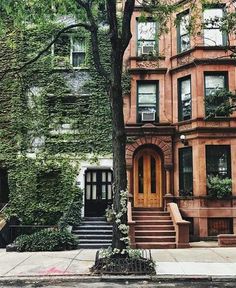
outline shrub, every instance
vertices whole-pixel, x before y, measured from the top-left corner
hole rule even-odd
[[[232,187],[232,180],[229,178],[225,178],[223,179],[218,176],[208,176],[207,180],[208,194],[213,198],[222,199],[227,197],[231,195]]]
[[[14,242],[14,243],[17,247],[17,251],[21,252],[28,251],[51,251],[72,250],[78,248],[78,243],[73,235],[68,232],[65,230],[42,230],[40,231],[30,235],[22,235],[16,238]]]

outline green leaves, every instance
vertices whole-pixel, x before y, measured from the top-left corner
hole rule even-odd
[[[215,176],[208,176],[207,181],[208,193],[210,196],[211,197],[218,199],[223,199],[231,195],[232,191],[232,180],[229,178],[221,178],[217,175]]]

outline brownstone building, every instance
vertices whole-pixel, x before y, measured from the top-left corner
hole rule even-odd
[[[167,219],[161,210],[166,210],[167,204],[171,202],[176,203],[182,217],[190,222],[189,228],[190,238],[195,239],[204,239],[224,233],[236,233],[236,184],[234,180],[236,173],[236,112],[227,117],[220,116],[213,119],[207,119],[208,112],[205,100],[210,95],[221,89],[236,91],[235,59],[230,56],[231,52],[227,50],[226,45],[236,45],[235,40],[220,30],[219,26],[208,20],[216,19],[220,20],[230,7],[228,1],[216,4],[201,6],[200,1],[195,3],[194,10],[191,1],[180,1],[178,10],[170,19],[168,32],[158,37],[158,23],[152,19],[152,15],[148,15],[147,22],[139,21],[142,10],[142,6],[137,3],[132,20],[132,32],[133,36],[125,55],[125,65],[131,76],[131,94],[124,96],[124,108],[126,128],[128,139],[126,156],[130,196],[134,223],[133,241],[136,247],[159,247],[158,240],[168,243],[172,241],[170,236],[175,234],[163,233],[164,229],[171,232],[167,225],[160,227],[154,226],[158,224],[156,216],[161,214],[160,225],[169,223]],[[213,175],[221,179],[232,178],[232,193],[221,200],[210,196],[207,186],[207,178]],[[187,27],[191,17],[195,17],[195,34],[190,33]],[[174,245],[165,246],[163,242],[163,247],[173,247]]]

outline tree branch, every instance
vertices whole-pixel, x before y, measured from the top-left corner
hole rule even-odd
[[[118,27],[117,19],[116,6],[116,1],[114,0],[106,0],[107,6],[107,14],[108,20],[110,27],[110,33],[111,43],[113,47],[114,50],[116,50],[118,43],[119,38]]]
[[[29,65],[37,61],[43,54],[47,52],[50,48],[57,40],[60,36],[62,34],[69,30],[74,28],[81,27],[85,28],[87,30],[91,30],[91,28],[88,24],[82,23],[76,23],[78,24],[73,24],[66,27],[65,27],[59,31],[50,43],[34,57],[25,63],[21,66],[20,67],[10,68],[4,71],[0,79],[1,81],[8,73],[15,72],[19,72],[25,68]]]
[[[134,10],[135,0],[127,0],[125,3],[123,18],[122,25],[122,50],[123,54],[128,45],[132,36],[131,30],[130,27],[131,18]]]
[[[87,17],[88,20],[90,24],[90,33],[92,45],[93,58],[95,66],[96,69],[98,73],[106,79],[108,79],[108,74],[104,68],[101,62],[100,52],[99,50],[98,31],[98,26],[96,22],[92,13],[91,6],[92,5],[90,1],[85,2],[81,0],[76,0],[79,7],[81,8],[81,7],[85,10]]]

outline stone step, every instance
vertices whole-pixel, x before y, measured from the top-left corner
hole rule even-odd
[[[85,234],[88,235],[99,234],[99,233],[112,235],[112,229],[103,230],[101,229],[97,230],[99,229],[93,230],[82,229],[78,229],[76,230],[72,230],[72,233],[75,234],[81,235]]]
[[[110,242],[112,239],[112,234],[96,234],[92,235],[94,234],[90,235],[92,234],[88,235],[87,233],[87,235],[85,234],[81,235],[77,234],[74,236],[76,236],[80,239],[89,239],[93,240],[91,239],[100,240],[104,240],[108,239]]]
[[[139,242],[137,243],[136,244],[136,248],[139,249],[172,249],[176,248],[176,244],[172,242],[161,242],[163,243],[159,242]]]
[[[105,221],[82,221],[81,225],[79,226],[87,225],[91,225],[98,226],[105,225],[110,226],[112,225]]]
[[[136,221],[151,220],[156,220],[160,221],[161,220],[171,220],[171,217],[167,215],[168,216],[164,216],[148,215],[144,215],[136,216],[137,215],[133,216],[133,220]]]
[[[135,236],[144,236],[142,237],[149,236],[175,236],[175,234],[176,234],[174,230],[149,230],[151,231],[147,230],[136,230],[135,232]]]
[[[107,223],[106,218],[104,217],[85,217],[84,216],[83,221],[90,221],[94,222],[99,221],[103,221]]]
[[[170,213],[166,211],[135,211],[132,213],[133,217],[136,216],[140,216],[142,215],[147,216],[151,215],[149,216],[170,216]]]
[[[79,239],[79,244],[85,244],[83,243],[87,244],[85,243],[92,244],[111,244],[112,240],[111,242],[111,239]]]
[[[157,220],[138,220],[136,221],[136,225],[173,225],[173,224],[172,220],[161,220],[155,219]]]
[[[146,242],[144,243],[152,242],[150,243],[157,242],[155,243],[164,242],[175,242],[176,237],[174,236],[136,236],[135,238],[135,242]]]
[[[136,207],[131,210],[133,211],[164,211],[164,209],[160,207],[159,208],[155,207],[150,207],[144,208],[140,207]]]
[[[146,225],[142,223],[143,224],[137,225],[135,225],[135,229],[136,231],[143,230],[147,230],[151,231],[156,230],[174,230],[174,228],[173,223],[169,225]]]
[[[80,226],[75,226],[73,229],[73,231],[78,230],[95,230],[93,229],[100,230],[111,230],[112,232],[112,226],[110,225],[101,225],[95,226],[97,225],[91,225],[87,224],[85,225],[81,224]]]
[[[107,248],[112,245],[110,244],[96,244],[92,243],[88,244],[88,243],[86,244],[79,244],[79,249],[94,249]]]

